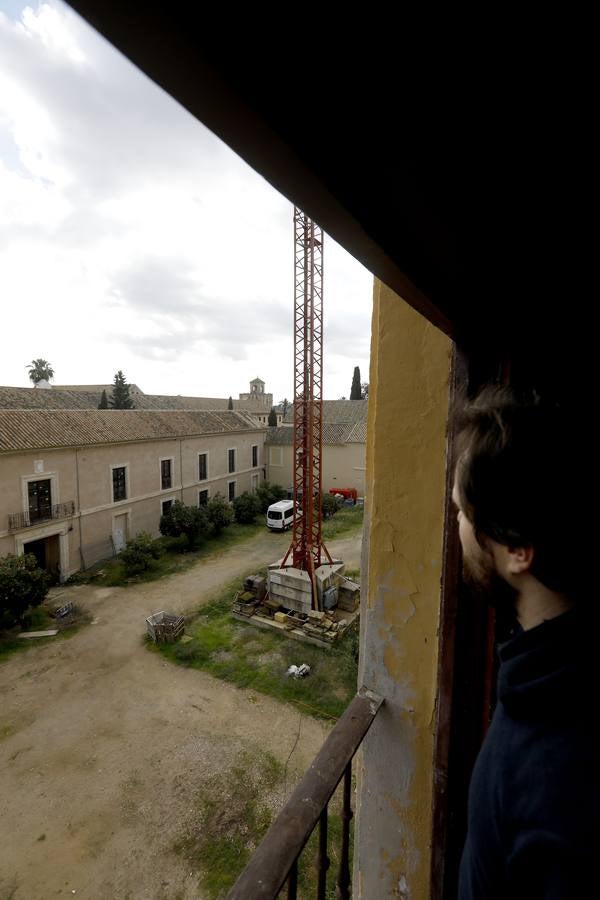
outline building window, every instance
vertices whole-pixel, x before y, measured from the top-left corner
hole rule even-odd
[[[199,491],[199,496],[198,503],[199,507],[207,506],[209,497],[209,493],[207,489]]]
[[[256,493],[258,489],[258,484],[259,478],[258,474],[255,474],[251,476],[251,491],[252,493]]]
[[[112,469],[113,485],[113,501],[116,502],[123,500],[127,498],[126,477],[126,466],[121,467],[116,467]]]
[[[201,453],[198,458],[199,460],[199,480],[201,481],[207,479],[207,453]]]
[[[168,513],[172,506],[174,501],[171,499],[162,502],[162,515],[166,515]]]
[[[228,473],[232,473],[236,471],[235,464],[235,449],[228,449]]]
[[[252,467],[257,467],[258,465],[258,445],[252,445]]]
[[[235,496],[235,492],[236,482],[232,481],[228,483],[228,498],[231,503],[234,500]]]
[[[282,457],[282,447],[270,447],[270,465],[275,466],[283,466]]]
[[[172,485],[172,459],[163,459],[160,464],[161,468],[161,490],[171,489]]]
[[[52,509],[51,490],[51,484],[50,479],[35,481],[29,481],[27,486],[28,488],[28,504],[29,518],[30,522],[51,518]]]

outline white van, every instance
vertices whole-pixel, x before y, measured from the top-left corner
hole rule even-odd
[[[266,524],[269,529],[274,530],[285,531],[293,525],[294,513],[294,504],[292,500],[283,500],[269,506],[267,511],[266,520]]]

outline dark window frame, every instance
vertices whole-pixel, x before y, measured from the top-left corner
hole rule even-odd
[[[172,489],[173,475],[172,468],[173,470],[172,462],[172,458],[165,458],[160,460],[161,480],[161,490],[167,490]],[[165,469],[167,465],[168,470]]]
[[[208,479],[208,452],[198,453],[198,481],[204,481]]]
[[[28,511],[30,521],[37,521],[50,518],[52,514],[52,481],[49,477],[27,481],[28,495]],[[42,491],[37,486],[46,484]]]
[[[127,499],[127,466],[116,466],[112,468],[112,480],[113,502],[119,502]],[[122,473],[122,475],[118,475],[117,473]]]

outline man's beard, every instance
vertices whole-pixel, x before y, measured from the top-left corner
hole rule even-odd
[[[517,591],[506,582],[498,573],[492,553],[487,548],[477,545],[477,556],[469,558],[463,556],[463,577],[465,582],[474,594],[498,611],[515,614],[516,607]]]

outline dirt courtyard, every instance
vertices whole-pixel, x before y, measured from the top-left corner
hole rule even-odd
[[[202,897],[197,874],[172,847],[193,824],[197,787],[243,752],[264,748],[285,764],[301,726],[301,737],[289,764],[297,776],[308,766],[328,732],[328,726],[266,696],[237,688],[199,671],[171,665],[143,646],[145,617],[156,610],[187,611],[211,599],[223,584],[279,557],[290,538],[265,532],[222,554],[202,560],[186,571],[154,582],[121,588],[71,586],[64,589],[63,600],[72,599],[91,613],[95,621],[69,639],[27,649],[0,664],[0,900],[44,900],[51,897],[185,900]],[[360,535],[328,544],[352,569],[360,566]]]

